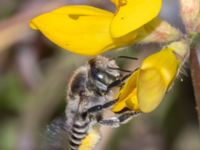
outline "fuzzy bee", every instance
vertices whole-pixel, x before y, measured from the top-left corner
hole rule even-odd
[[[68,137],[69,144],[68,145],[70,150],[89,150],[93,149],[100,139],[99,128],[102,125],[117,127],[121,124],[126,122],[132,118],[135,113],[127,110],[124,110],[118,114],[116,114],[112,117],[105,119],[103,115],[104,110],[109,108],[118,101],[113,97],[112,87],[118,86],[122,84],[123,80],[125,80],[127,76],[122,76],[120,72],[122,71],[129,72],[119,68],[115,61],[102,56],[98,56],[92,59],[86,64],[80,67],[75,71],[70,80],[68,84],[67,95],[66,120],[64,121],[60,121],[61,128],[54,126],[54,130],[60,134],[67,133]],[[55,136],[55,134],[52,135]]]
[[[111,107],[116,101],[113,97],[112,90],[111,90],[113,86],[118,86],[125,78],[121,76],[120,72],[125,70],[120,70],[115,61],[102,56],[99,56],[89,61],[87,65],[85,65],[77,69],[73,75],[69,83],[68,87],[67,96],[68,104],[66,110],[66,114],[67,118],[66,122],[67,124],[70,137],[69,136],[70,141],[69,145],[72,150],[85,149],[81,147],[86,147],[86,143],[90,150],[94,146],[100,137],[98,136],[98,132],[99,125],[105,125],[114,127],[118,127],[122,123],[128,120],[133,116],[134,112],[128,112],[124,111],[123,113],[118,116],[116,116],[106,119],[103,118],[103,110]],[[91,138],[93,139],[91,144],[89,144],[91,140]]]

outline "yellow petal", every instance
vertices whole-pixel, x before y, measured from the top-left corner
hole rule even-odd
[[[74,18],[78,18],[80,16],[102,16],[107,15],[112,17],[114,15],[110,12],[102,9],[100,9],[93,7],[85,5],[77,5],[73,6],[65,6],[54,10],[49,13],[51,13],[69,16],[73,18],[74,16]],[[39,29],[36,27],[38,26],[34,24],[33,19],[30,24],[31,28],[35,29]]]
[[[89,6],[67,6],[55,10],[49,13],[44,14],[34,18],[31,22],[30,25],[33,29],[37,29],[41,31],[47,38],[59,46],[69,51],[83,55],[97,55],[111,49],[119,47],[132,43],[136,36],[136,33],[129,34],[121,38],[113,39],[110,34],[110,24],[113,18],[113,13],[104,10]]]
[[[159,72],[155,69],[148,69],[146,70],[141,70],[138,85],[138,95],[139,105],[142,112],[146,112],[146,113],[151,111],[157,107],[163,98],[165,94],[167,88]]]
[[[135,107],[137,107],[137,102],[135,102],[135,100],[138,100],[133,98],[136,96],[136,86],[138,75],[139,70],[138,72],[138,70],[134,72],[129,78],[126,82],[122,89],[120,91],[117,97],[118,97],[118,102],[113,106],[112,111],[114,112],[118,112],[125,108],[126,107],[130,107],[128,108],[132,109],[134,104],[135,104]],[[130,101],[128,103],[131,101],[134,101],[130,106],[127,106],[126,101]]]
[[[139,106],[142,112],[149,112],[155,109],[160,103],[164,97],[165,93],[166,93],[175,77],[176,77],[178,69],[179,61],[174,54],[172,49],[166,48],[159,52],[148,57],[143,61],[138,79],[138,84],[137,89],[138,87],[138,94],[137,92],[138,98]]]
[[[111,31],[112,37],[117,38],[125,35],[139,28],[150,21],[157,16],[161,8],[162,0],[123,0],[123,5],[119,5],[122,0],[113,0],[113,3],[119,6],[118,11],[111,24]]]
[[[35,18],[31,21],[31,27],[40,30],[46,37],[59,46],[65,49],[79,54],[86,55],[96,55],[103,52],[108,49],[115,47],[114,43],[110,35],[109,30],[110,23],[113,17],[112,13],[100,9],[87,6],[66,6],[68,7],[63,7],[49,13],[44,14],[39,16]]]
[[[135,112],[139,112],[140,110],[138,101],[137,96],[137,87],[136,90],[135,88],[133,92],[132,90],[132,93],[125,99],[127,99],[126,102],[126,107]]]

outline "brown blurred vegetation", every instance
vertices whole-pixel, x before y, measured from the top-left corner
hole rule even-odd
[[[39,141],[38,136],[41,132],[41,128],[46,126],[52,119],[64,113],[65,104],[65,94],[67,82],[74,69],[84,63],[89,58],[76,55],[60,49],[51,43],[39,33],[31,30],[28,25],[30,19],[39,14],[53,9],[63,5],[74,4],[88,4],[102,8],[113,10],[113,7],[108,0],[0,0],[0,123],[0,150],[31,150],[36,149],[37,142]],[[181,74],[174,86],[158,109],[152,113],[139,116],[135,118],[129,123],[117,129],[112,129],[104,127],[102,130],[103,137],[98,149],[101,150],[125,150],[200,150],[200,142],[197,117],[193,92],[189,70],[186,63],[186,67],[183,70],[188,73]],[[113,57],[117,55],[132,55],[137,56],[140,60],[157,49],[161,45],[139,45],[123,51],[117,51],[106,54],[108,56]],[[170,0],[165,0],[163,9],[161,13],[161,17],[165,18],[178,28],[183,29],[177,10],[177,2]],[[119,62],[120,65],[134,69],[138,65],[140,61],[135,62]]]

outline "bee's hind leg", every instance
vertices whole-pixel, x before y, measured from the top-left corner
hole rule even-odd
[[[106,119],[100,120],[99,122],[101,125],[110,126],[114,128],[118,127],[122,124],[124,124],[130,121],[134,116],[138,114],[138,112],[134,112],[130,111],[129,112],[125,112],[121,115],[120,116],[116,116]]]

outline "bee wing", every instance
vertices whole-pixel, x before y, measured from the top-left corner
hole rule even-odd
[[[43,141],[41,150],[66,150],[66,149],[68,146],[68,136],[66,120],[65,116],[63,115],[53,120],[47,127],[44,133],[44,141]]]

